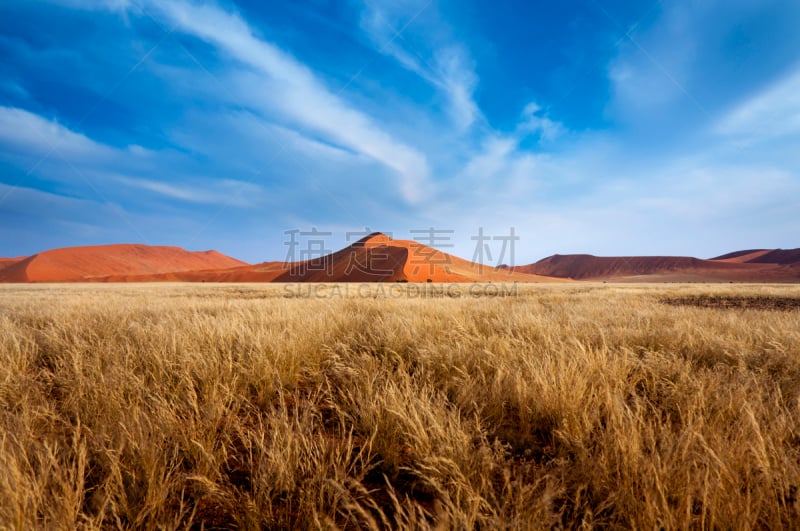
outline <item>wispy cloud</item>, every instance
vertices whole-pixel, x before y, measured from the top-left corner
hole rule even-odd
[[[180,185],[140,178],[115,175],[111,175],[107,177],[123,185],[148,191],[169,198],[194,203],[212,205],[227,205],[237,207],[252,207],[262,203],[264,190],[260,187],[251,183],[227,179],[193,179],[189,182],[185,181]]]
[[[54,120],[50,120],[38,115],[22,109],[10,107],[0,107],[0,121],[3,125],[0,129],[0,141],[4,145],[27,154],[42,156],[55,149],[64,156],[95,159],[108,158],[113,155],[113,150],[109,148],[63,126]]]
[[[401,194],[408,201],[416,201],[421,198],[429,173],[428,163],[424,155],[415,149],[396,140],[367,115],[351,106],[339,95],[330,90],[308,67],[277,46],[258,37],[255,31],[237,14],[212,5],[198,5],[178,1],[154,4],[153,8],[179,30],[211,43],[230,56],[254,69],[262,75],[259,86],[249,87],[254,97],[247,103],[257,105],[261,110],[280,115],[300,126],[308,128],[359,153],[366,155],[394,170],[398,176]]]
[[[429,0],[410,0],[398,2],[371,1],[364,1],[361,19],[361,27],[378,51],[393,58],[404,68],[418,75],[437,89],[443,94],[447,111],[452,123],[460,130],[467,130],[480,116],[480,111],[474,99],[474,95],[478,82],[473,63],[464,44],[458,42],[448,36],[449,28],[436,12],[436,6]],[[420,36],[411,44],[407,37],[412,34]]]
[[[477,148],[466,151],[467,157],[462,167],[456,172],[454,180],[446,183],[441,192],[441,201],[447,201],[447,195],[463,198],[467,194],[483,198],[490,196],[497,201],[514,202],[521,197],[531,197],[531,193],[539,188],[542,182],[552,177],[548,168],[553,158],[539,149],[568,134],[566,127],[549,117],[534,101],[525,106],[514,129],[508,132],[489,130],[480,137],[480,143]],[[528,149],[521,147],[526,140],[530,140]]]
[[[560,123],[550,118],[536,102],[530,102],[523,110],[520,123],[516,131],[527,134],[538,134],[543,141],[550,143],[566,133],[566,128]]]
[[[134,6],[134,0],[44,0],[47,2],[63,5],[71,8],[89,10],[103,10],[122,11],[130,8]]]
[[[672,120],[676,115],[693,117],[707,113],[706,106],[698,100],[694,84],[694,70],[697,66],[700,34],[695,26],[703,7],[677,2],[666,6],[656,24],[646,29],[639,27],[627,28],[621,25],[612,13],[600,7],[604,17],[603,22],[619,34],[617,55],[608,66],[608,78],[610,82],[612,97],[608,104],[608,113],[615,119],[641,130],[651,129],[654,123],[663,123]]]
[[[104,183],[106,188],[114,183],[149,191],[169,198],[196,203],[250,207],[263,200],[263,189],[254,184],[224,177],[212,179],[198,179],[193,176],[183,174],[172,153],[151,151],[136,145],[118,148],[101,143],[56,122],[22,109],[0,107],[0,120],[4,125],[0,130],[0,145],[15,150],[23,167],[33,164],[32,169],[38,169],[40,174],[59,180],[75,181],[78,176]],[[150,178],[115,173],[126,170],[130,172],[166,174],[170,176],[170,181],[157,181]],[[45,158],[52,154],[52,162],[42,164]],[[66,163],[73,171],[64,171]],[[164,172],[163,167],[172,167]]]
[[[718,133],[745,141],[763,141],[786,136],[800,135],[800,68],[737,106],[722,117],[715,129]]]
[[[411,203],[417,202],[424,196],[430,174],[428,161],[424,153],[396,139],[392,134],[373,118],[347,102],[344,95],[333,91],[309,67],[275,44],[259,36],[259,32],[236,12],[227,10],[215,3],[197,3],[181,0],[162,2],[143,0],[135,2],[124,0],[108,0],[98,3],[81,0],[52,0],[69,7],[87,9],[127,10],[128,15],[154,16],[166,27],[204,41],[216,47],[219,52],[245,67],[238,74],[250,73],[247,87],[233,87],[237,92],[237,102],[265,114],[272,119],[281,119],[300,133],[308,132],[370,158],[394,172],[401,198]],[[213,84],[213,80],[204,80]]]

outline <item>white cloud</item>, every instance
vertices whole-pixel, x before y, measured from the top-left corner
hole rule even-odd
[[[493,205],[514,203],[522,197],[528,197],[539,185],[540,172],[544,156],[519,149],[517,139],[505,136],[492,136],[485,139],[480,149],[474,153],[458,173],[454,182],[448,183],[448,188],[442,191],[443,196],[442,201],[453,201],[453,195],[462,199],[456,201],[487,203],[488,198]]]
[[[76,132],[54,121],[20,108],[0,106],[0,123],[4,124],[0,129],[0,146],[12,147],[16,156],[20,155],[61,159],[71,163],[91,163],[96,164],[110,161],[125,157],[131,159],[152,157],[153,152],[138,145],[131,145],[121,150],[98,142],[81,133]]]
[[[379,52],[394,58],[404,68],[415,73],[442,93],[446,104],[446,110],[454,126],[461,131],[468,129],[482,115],[474,99],[474,93],[478,83],[478,78],[474,70],[474,65],[465,47],[449,38],[447,25],[434,13],[435,7],[429,0],[412,0],[397,2],[386,2],[380,5],[376,2],[365,2],[361,18],[361,27]],[[414,33],[424,33],[417,50],[412,48],[405,36]]]
[[[100,10],[123,11],[132,7],[132,0],[45,0],[45,1],[65,6],[73,9],[96,10]]]
[[[57,151],[65,157],[96,158],[107,157],[112,154],[112,150],[107,147],[92,140],[82,134],[74,132],[55,121],[49,120],[38,115],[22,109],[9,107],[0,107],[0,123],[4,124],[0,129],[0,142],[17,150],[30,154],[43,155],[52,149]]]
[[[608,66],[608,78],[611,83],[612,99],[609,103],[609,110],[616,117],[632,123],[650,125],[657,116],[670,115],[677,107],[695,110],[700,104],[692,94],[692,77],[698,54],[698,41],[701,30],[698,25],[706,6],[702,3],[675,2],[664,7],[664,11],[656,24],[642,32],[630,30],[620,37],[618,54]],[[610,13],[605,21],[613,26],[616,22]],[[617,31],[623,33],[627,28],[617,27]]]
[[[410,202],[421,200],[429,173],[426,157],[416,150],[397,141],[365,114],[349,106],[342,98],[328,90],[310,69],[274,45],[258,38],[252,28],[239,16],[211,5],[197,5],[178,1],[155,4],[155,8],[180,30],[214,44],[233,58],[257,70],[262,76],[261,85],[249,87],[250,103],[270,112],[278,113],[302,126],[315,131],[338,143],[375,160],[394,170],[400,178],[400,190],[403,197]]]
[[[518,127],[518,131],[530,134],[539,133],[541,140],[549,142],[555,140],[564,134],[566,130],[564,126],[548,117],[537,103],[531,101],[524,109],[521,116],[522,120]]]
[[[755,141],[800,134],[800,70],[796,70],[755,96],[749,99],[723,116],[715,128],[717,133],[742,139]]]
[[[191,182],[184,182],[176,184],[142,178],[113,175],[109,178],[124,185],[149,191],[170,198],[199,204],[226,205],[238,207],[250,207],[259,204],[264,189],[251,183],[228,179],[195,179]]]
[[[538,134],[537,143],[548,143],[565,134],[567,129],[561,124],[549,118],[537,103],[532,102],[525,106],[514,130],[506,134],[491,132],[483,137],[479,148],[472,152],[457,177],[458,186],[466,185],[480,195],[491,193],[494,198],[502,197],[506,200],[516,200],[522,194],[529,194],[538,187],[540,180],[546,177],[544,173],[545,169],[553,170],[552,157],[543,153],[522,149],[520,145],[524,138]],[[560,169],[554,173],[561,173]]]
[[[2,209],[6,212],[19,213],[27,213],[36,207],[33,211],[49,214],[57,210],[69,208],[69,212],[73,214],[81,212],[90,212],[98,207],[98,203],[83,199],[66,197],[21,185],[11,186],[0,182],[0,200],[13,194],[14,200],[4,204]]]
[[[136,145],[121,149],[106,145],[74,131],[56,122],[22,109],[5,107],[0,107],[0,122],[4,125],[0,130],[0,146],[5,149],[10,148],[26,158],[18,157],[24,170],[34,161],[36,172],[58,181],[84,183],[88,179],[94,183],[114,182],[150,191],[164,196],[189,202],[247,207],[256,204],[263,196],[262,187],[234,179],[198,179],[184,174],[177,168],[170,169],[175,173],[172,181],[168,182],[130,176],[122,176],[107,168],[125,169],[150,173],[176,164],[169,153],[155,152]],[[53,161],[43,161],[49,157]]]
[[[429,168],[425,155],[416,149],[396,139],[371,117],[347,103],[344,98],[328,89],[323,82],[311,69],[277,46],[260,38],[254,29],[237,13],[224,10],[214,3],[195,3],[183,0],[155,1],[106,0],[99,4],[82,0],[55,0],[72,8],[127,10],[136,14],[139,6],[146,6],[150,15],[163,19],[171,27],[214,45],[223,53],[250,69],[255,74],[246,87],[238,87],[239,95],[250,108],[282,117],[295,127],[313,132],[321,138],[370,158],[392,170],[397,177],[400,195],[408,202],[416,202],[422,199],[428,186]]]
[[[436,54],[436,66],[440,78],[434,82],[444,89],[449,103],[448,109],[451,119],[459,130],[464,130],[473,124],[480,115],[478,107],[474,100],[474,92],[477,85],[477,77],[472,67],[468,65],[469,61],[463,48],[459,46],[451,46],[440,50]]]
[[[463,175],[471,181],[486,180],[496,177],[507,167],[507,159],[515,152],[517,145],[515,140],[508,138],[495,137],[487,139],[479,152],[469,160],[463,171]]]
[[[356,163],[375,164],[371,158],[309,136],[298,131],[267,120],[253,112],[240,110],[213,112],[204,109],[190,111],[185,114],[180,125],[172,127],[168,135],[172,142],[212,160],[225,161],[235,154],[235,160],[227,162],[231,166],[249,168],[253,172],[267,168],[274,169],[279,163],[287,161],[300,162],[304,166],[317,168],[351,166]],[[224,131],[224,135],[214,133]]]

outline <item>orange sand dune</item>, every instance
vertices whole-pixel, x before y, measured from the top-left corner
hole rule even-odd
[[[689,257],[653,256],[612,257],[599,257],[591,255],[555,255],[526,266],[521,266],[513,269],[522,272],[581,280],[653,281],[651,282],[712,281],[768,282],[800,281],[800,270],[793,261],[797,251],[776,251],[752,250],[732,253],[710,260]]]
[[[476,264],[412,241],[394,240],[381,233],[374,233],[343,249],[317,259],[292,263],[270,262],[257,265],[205,271],[171,272],[143,275],[114,275],[101,279],[105,281],[184,281],[209,282],[428,282],[471,282],[475,281],[520,282],[563,281],[563,279],[554,279]]]
[[[417,282],[465,282],[486,281],[509,282],[538,282],[559,280],[550,278],[486,266],[467,261],[413,241],[392,239],[381,233],[373,233],[350,246],[320,259],[291,264],[287,271],[276,278],[277,282],[396,282],[400,281]]]
[[[7,266],[0,271],[0,282],[50,282],[95,281],[111,275],[137,275],[156,274],[205,269],[219,269],[245,265],[245,263],[214,251],[192,252],[176,247],[154,246],[131,244],[121,244],[57,249],[42,252]]]
[[[23,260],[28,257],[18,257],[14,258],[0,258],[0,270],[4,269],[4,268],[14,264]]]

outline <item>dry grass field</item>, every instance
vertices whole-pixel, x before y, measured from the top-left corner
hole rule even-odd
[[[524,529],[599,526],[634,528],[708,528],[799,527],[800,511],[800,286],[570,284],[508,287],[473,285],[126,285],[0,285],[0,527],[13,529],[182,528],[351,528]]]

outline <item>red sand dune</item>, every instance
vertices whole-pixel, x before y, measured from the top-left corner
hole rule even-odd
[[[710,259],[716,261],[721,261],[741,263],[745,263],[751,260],[759,257],[772,251],[771,250],[762,249],[758,250],[746,250],[734,252]]]
[[[784,249],[775,249],[747,261],[749,263],[778,264],[787,265],[800,264],[800,249],[782,250]]]
[[[788,250],[780,249],[764,249],[760,250],[737,251],[711,259],[715,261],[723,261],[743,263],[776,264],[787,265],[800,264],[800,249],[792,249]]]
[[[218,270],[165,273],[152,275],[118,275],[106,277],[104,281],[170,281],[223,282],[395,282],[399,281],[420,282],[466,282],[481,281],[514,282],[564,281],[485,266],[464,260],[412,241],[394,240],[381,233],[374,233],[343,249],[315,260],[289,263],[275,262]]]
[[[18,257],[14,258],[0,258],[0,270],[4,269],[4,268],[14,264],[23,260],[28,257]]]
[[[0,282],[52,282],[75,281],[95,281],[110,275],[141,275],[205,269],[219,269],[245,265],[245,263],[214,251],[192,252],[176,247],[153,246],[130,244],[122,244],[58,249],[46,251],[26,258],[3,268],[0,272]]]
[[[649,256],[615,257],[599,257],[591,255],[555,255],[530,265],[515,267],[515,271],[582,280],[657,281],[704,281],[779,282],[800,280],[800,250],[749,250],[735,252],[710,260],[706,260],[689,257]]]
[[[477,281],[536,282],[557,280],[478,264],[465,260],[413,241],[393,239],[381,233],[373,233],[350,246],[320,259],[292,264],[286,272],[276,278],[277,282],[393,282],[401,281],[418,282],[470,282]]]

